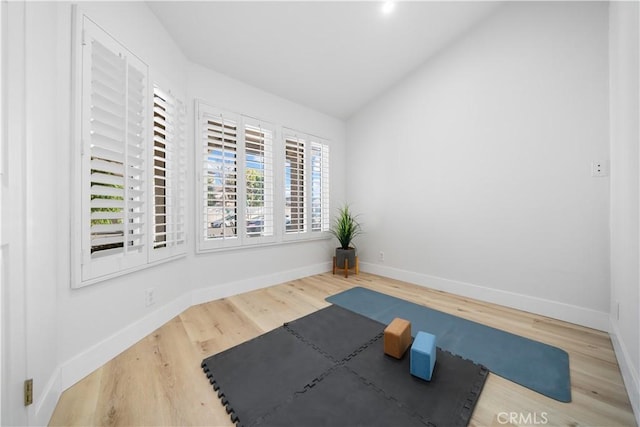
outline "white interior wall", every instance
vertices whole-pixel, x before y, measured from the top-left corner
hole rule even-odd
[[[497,12],[443,50],[406,79],[351,118],[347,125],[347,156],[350,161],[348,196],[355,210],[362,213],[366,233],[358,240],[364,269],[374,272],[606,330],[609,310],[609,242],[608,219],[609,178],[591,178],[591,161],[608,161],[608,112],[607,3],[590,2],[520,2],[503,5]]]
[[[638,2],[611,2],[610,7],[610,71],[611,125],[610,129],[611,151],[611,335],[623,376],[637,419],[640,424],[640,275],[640,253],[639,249],[640,231],[640,176],[639,172],[640,154],[639,148],[640,134],[639,124],[640,116],[640,8]]]

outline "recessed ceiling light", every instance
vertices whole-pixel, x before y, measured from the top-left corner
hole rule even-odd
[[[383,14],[389,14],[393,11],[395,7],[395,3],[392,1],[385,1],[382,6],[382,10],[381,8]]]

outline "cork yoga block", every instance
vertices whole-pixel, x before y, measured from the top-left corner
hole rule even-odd
[[[404,354],[411,344],[411,323],[407,320],[399,318],[395,318],[384,330],[384,353],[398,359],[402,358]]]

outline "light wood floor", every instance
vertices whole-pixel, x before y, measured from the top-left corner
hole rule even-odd
[[[63,393],[49,425],[160,425],[187,426],[194,425],[227,426],[232,425],[200,367],[203,358],[226,349],[329,305],[324,298],[355,286],[366,287],[562,348],[570,354],[572,393],[573,402],[567,404],[550,399],[490,373],[469,425],[476,426],[530,425],[536,423],[557,426],[630,426],[636,425],[609,337],[606,333],[519,311],[426,289],[422,287],[364,273],[347,278],[326,273],[192,307],[134,345]],[[523,423],[504,423],[513,411]]]

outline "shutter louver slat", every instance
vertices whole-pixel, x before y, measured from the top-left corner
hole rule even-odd
[[[118,129],[124,119],[124,116],[120,115],[113,103],[108,102],[104,97],[94,96],[93,98],[92,111],[93,119],[103,123],[108,124],[113,128]]]
[[[122,60],[119,55],[95,39],[94,38],[93,43],[94,56],[92,58],[92,65],[99,65],[107,69],[110,75],[119,75],[122,71]]]
[[[124,208],[125,206],[124,200],[112,199],[107,199],[95,198],[91,200],[90,205],[91,209],[107,209],[120,210]]]
[[[121,142],[115,139],[107,137],[101,134],[97,133],[92,133],[92,145],[96,147],[101,147],[112,152],[119,153],[121,156],[123,153],[121,145]]]
[[[103,259],[101,258],[106,258],[117,255],[121,255],[123,252],[122,244],[117,246],[119,247],[107,249],[103,249],[99,252],[96,252],[92,254],[92,258],[96,260]]]
[[[121,233],[125,230],[122,224],[101,224],[93,227],[93,231],[96,233]]]
[[[113,92],[114,88],[120,87],[118,75],[119,76],[119,72],[114,72],[117,68],[116,66],[103,63],[105,62],[98,59],[94,63],[92,67],[92,71],[94,78],[94,84],[97,88],[93,90],[98,92],[100,87],[110,87]],[[96,85],[95,84],[96,80],[100,83]]]
[[[92,153],[92,157],[95,158],[110,162],[121,164],[124,162],[124,154],[121,152],[116,152],[96,145],[91,148]]]
[[[123,176],[124,172],[124,168],[122,163],[117,163],[111,162],[96,158],[92,158],[90,163],[92,169],[92,173],[95,171],[99,171],[108,173],[119,176]]]
[[[91,242],[93,247],[97,247],[100,248],[109,246],[113,245],[117,245],[118,247],[122,247],[124,242],[124,237],[120,232],[119,236],[104,237],[100,237],[100,233],[96,233],[93,235],[97,237],[92,238]],[[99,250],[104,250],[103,248]]]
[[[101,81],[97,75],[93,82],[93,87],[92,100],[94,104],[98,103],[107,110],[112,111],[113,114],[117,115],[121,115],[123,111],[116,110],[124,98],[124,94],[117,87],[111,86],[112,83]]]
[[[122,212],[106,211],[95,211],[97,212],[92,212],[91,216],[91,220],[120,220],[124,219],[124,213]]]
[[[120,123],[112,123],[100,121],[94,116],[92,124],[91,134],[103,138],[116,144],[120,146],[123,144],[122,138],[122,134],[118,132],[118,126],[123,125],[124,121]],[[93,145],[99,145],[100,141],[99,139],[93,139]]]
[[[124,198],[124,190],[121,188],[109,186],[101,185],[91,185],[91,195],[94,196],[116,197],[120,199]]]
[[[93,183],[114,186],[123,186],[125,180],[121,177],[109,174],[106,174],[98,172],[92,172],[91,175],[91,183]]]

